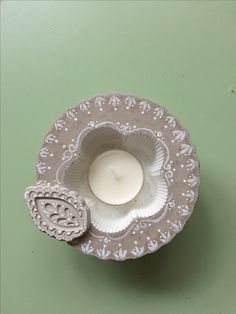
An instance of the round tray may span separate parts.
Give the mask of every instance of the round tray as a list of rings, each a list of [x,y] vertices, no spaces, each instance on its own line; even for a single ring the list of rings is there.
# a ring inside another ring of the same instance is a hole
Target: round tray
[[[81,237],[69,243],[86,254],[93,255],[99,258],[121,260],[138,258],[148,253],[152,253],[171,240],[181,230],[191,214],[198,195],[198,189],[200,180],[199,173],[199,164],[194,146],[191,142],[188,133],[173,115],[167,112],[164,107],[147,99],[130,95],[110,94],[108,95],[98,95],[90,99],[81,101],[78,105],[66,111],[62,117],[55,121],[51,129],[45,138],[39,153],[39,159],[36,167],[38,184],[45,184],[67,186],[65,173],[70,166],[74,164],[78,157],[81,143],[86,132],[97,129],[105,125],[111,127],[123,136],[129,136],[138,131],[148,132],[163,149],[164,160],[160,168],[160,176],[164,182],[167,189],[165,200],[157,212],[151,213],[148,217],[138,215],[126,226],[117,231],[96,227],[95,216],[96,208],[91,211],[91,224],[87,232]]]

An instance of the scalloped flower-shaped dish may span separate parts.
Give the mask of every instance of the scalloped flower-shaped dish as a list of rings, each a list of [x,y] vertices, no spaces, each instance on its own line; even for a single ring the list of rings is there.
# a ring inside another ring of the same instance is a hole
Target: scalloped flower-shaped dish
[[[75,144],[75,148],[78,156],[76,160],[71,163],[66,160],[68,167],[65,171],[64,165],[58,170],[64,173],[63,183],[69,190],[77,190],[80,196],[86,201],[91,213],[91,222],[95,228],[104,233],[117,233],[127,228],[135,219],[143,217],[151,217],[162,209],[166,201],[168,194],[168,178],[166,174],[162,174],[161,170],[168,156],[167,148],[163,142],[157,139],[155,135],[147,129],[141,128],[128,129],[123,131],[115,124],[110,122],[97,123],[95,127],[89,126],[82,131]],[[89,167],[97,156],[110,149],[117,149],[127,151],[136,157],[140,162],[142,166],[144,174],[144,184],[139,194],[130,202],[118,206],[106,204],[98,199],[92,192],[88,183],[88,177]]]
[[[75,107],[66,111],[64,115],[54,123],[52,128],[45,138],[39,153],[37,168],[38,185],[61,186],[69,192],[74,190],[77,196],[85,201],[90,212],[91,222],[89,228],[84,219],[77,220],[78,224],[74,226],[68,217],[68,221],[73,228],[73,235],[69,239],[70,230],[62,228],[65,235],[64,240],[68,241],[76,238],[76,231],[78,235],[77,241],[69,243],[83,252],[104,259],[124,260],[131,258],[136,258],[155,251],[163,245],[167,243],[181,230],[191,214],[198,195],[199,177],[199,164],[196,154],[195,148],[190,141],[188,133],[180,124],[173,115],[169,114],[161,105],[155,104],[149,100],[129,95],[112,94],[101,95],[82,101]],[[106,204],[96,198],[89,188],[88,181],[88,174],[89,166],[98,155],[110,149],[120,149],[128,152],[135,156],[141,163],[144,174],[144,183],[140,192],[132,201],[118,206]],[[77,209],[70,206],[70,215],[77,215]],[[81,218],[87,215],[85,209]]]

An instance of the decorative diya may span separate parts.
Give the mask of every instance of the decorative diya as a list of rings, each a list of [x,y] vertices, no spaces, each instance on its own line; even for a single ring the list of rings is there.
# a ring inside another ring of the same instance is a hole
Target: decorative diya
[[[191,214],[198,195],[199,179],[199,165],[195,148],[190,141],[189,135],[172,114],[168,113],[164,107],[149,100],[131,95],[110,94],[101,95],[82,101],[72,109],[68,109],[62,117],[55,122],[46,137],[40,150],[37,166],[37,185],[26,189],[25,198],[33,220],[40,230],[59,240],[63,240],[86,254],[96,256],[102,259],[113,259],[117,260],[134,259],[155,251],[168,242],[182,229]]]

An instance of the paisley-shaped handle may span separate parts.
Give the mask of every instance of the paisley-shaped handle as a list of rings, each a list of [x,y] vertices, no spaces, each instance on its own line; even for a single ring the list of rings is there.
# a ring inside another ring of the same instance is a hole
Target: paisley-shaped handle
[[[45,232],[50,236],[54,237],[59,240],[70,241],[83,235],[87,230],[90,224],[90,215],[89,210],[84,200],[83,201],[75,191],[71,191],[64,187],[56,185],[55,186],[45,185],[37,185],[28,187],[25,192],[25,199],[30,212],[30,214],[34,222],[41,231]]]

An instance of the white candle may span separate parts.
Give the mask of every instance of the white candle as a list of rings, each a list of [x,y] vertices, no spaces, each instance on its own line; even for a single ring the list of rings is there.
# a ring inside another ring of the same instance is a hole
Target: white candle
[[[96,158],[93,162],[89,169],[88,181],[91,189],[97,198],[106,203],[114,205],[120,205],[128,202],[134,198],[140,191],[142,187],[143,183],[143,170],[141,165],[139,161],[131,154],[127,152],[120,150],[110,150],[103,153]]]

